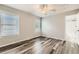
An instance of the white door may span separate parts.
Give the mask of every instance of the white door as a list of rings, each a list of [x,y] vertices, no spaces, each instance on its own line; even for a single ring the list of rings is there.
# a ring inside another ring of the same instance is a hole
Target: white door
[[[77,17],[76,26],[76,39],[79,45],[79,12],[76,17]]]
[[[77,33],[76,32],[76,22],[77,20],[76,15],[78,14],[73,14],[75,15],[70,15],[66,16],[65,21],[65,30],[66,36],[66,40],[73,42],[77,42],[76,37]]]

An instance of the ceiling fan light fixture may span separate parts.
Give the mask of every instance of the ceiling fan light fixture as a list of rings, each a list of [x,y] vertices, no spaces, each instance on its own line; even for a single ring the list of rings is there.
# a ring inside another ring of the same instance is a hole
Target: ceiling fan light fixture
[[[39,9],[40,13],[44,14],[45,15],[49,14],[51,12],[55,12],[56,10],[52,8],[52,5],[46,4],[41,4],[40,6],[39,4]]]

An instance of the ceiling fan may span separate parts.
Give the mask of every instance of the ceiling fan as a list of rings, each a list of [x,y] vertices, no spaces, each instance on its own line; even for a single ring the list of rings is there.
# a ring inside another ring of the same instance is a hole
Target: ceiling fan
[[[39,7],[39,12],[45,16],[49,15],[49,14],[57,12],[55,11],[57,10],[53,8],[51,4],[40,4]]]

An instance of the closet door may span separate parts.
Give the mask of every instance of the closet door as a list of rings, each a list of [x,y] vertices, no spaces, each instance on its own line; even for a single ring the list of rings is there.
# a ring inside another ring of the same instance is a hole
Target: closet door
[[[66,26],[65,25],[66,36],[66,40],[73,42],[77,41],[76,40],[76,35],[75,37],[76,33],[76,26],[75,28],[76,24],[77,17],[76,19],[76,14],[72,15],[70,15],[66,16],[65,24]]]
[[[79,13],[75,14],[66,16],[65,23],[66,26],[65,27],[66,36],[66,40],[73,42],[75,42],[79,44]]]
[[[79,12],[76,17],[77,17],[76,24],[76,39],[79,44]]]

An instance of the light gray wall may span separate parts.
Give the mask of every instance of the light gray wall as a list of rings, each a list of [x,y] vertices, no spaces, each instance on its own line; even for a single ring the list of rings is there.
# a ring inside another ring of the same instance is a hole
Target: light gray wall
[[[19,24],[20,28],[20,34],[18,35],[12,36],[0,37],[0,46],[5,45],[11,44],[17,42],[24,40],[26,40],[39,36],[39,33],[37,32],[35,32],[35,24],[37,23],[35,23],[38,18],[26,12],[25,12],[11,8],[10,8],[6,6],[0,5],[0,10],[7,11],[11,12],[19,16],[20,26]]]
[[[64,16],[65,15],[59,14],[57,15],[55,15],[44,18],[43,23],[43,36],[54,38],[59,39],[64,39],[65,26],[65,25],[64,21],[65,23]]]
[[[47,17],[43,19],[43,36],[50,37],[50,38],[54,38],[62,40],[65,40],[65,16],[68,15],[74,14],[79,12],[79,9],[75,9],[77,10],[68,11],[64,13],[61,13],[56,15],[52,15]]]

